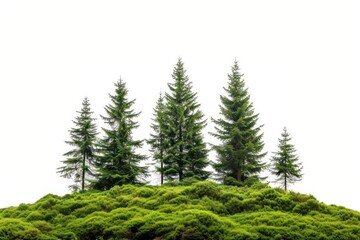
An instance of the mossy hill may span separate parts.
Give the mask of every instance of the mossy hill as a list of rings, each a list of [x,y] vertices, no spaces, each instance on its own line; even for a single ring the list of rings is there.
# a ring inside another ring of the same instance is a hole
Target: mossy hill
[[[140,186],[126,185],[102,192],[89,192],[68,194],[62,197],[50,194],[42,198],[33,204],[21,204],[17,207],[0,209],[0,239],[24,240],[39,239],[147,239],[278,239],[328,239],[341,240],[360,239],[360,213],[346,208],[332,205],[326,205],[318,201],[312,196],[272,188],[264,184],[257,183],[249,187],[224,186],[209,182],[198,182],[188,186],[181,185],[173,186]]]

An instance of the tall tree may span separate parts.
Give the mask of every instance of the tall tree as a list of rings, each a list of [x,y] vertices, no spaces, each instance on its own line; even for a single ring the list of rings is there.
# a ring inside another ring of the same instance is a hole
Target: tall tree
[[[212,145],[217,153],[217,160],[213,165],[219,180],[224,181],[229,177],[243,183],[246,179],[251,178],[259,179],[259,174],[265,165],[261,160],[266,154],[263,150],[264,144],[262,140],[263,134],[260,133],[262,125],[257,126],[258,114],[254,113],[253,105],[250,101],[250,97],[244,83],[243,74],[241,74],[236,60],[228,77],[228,86],[224,89],[227,95],[220,95],[221,102],[220,107],[221,118],[212,120],[215,124],[215,133],[210,133],[220,141],[220,145]]]
[[[71,140],[65,142],[75,148],[63,155],[67,157],[67,159],[61,162],[65,165],[58,168],[58,173],[60,173],[62,177],[69,178],[73,178],[74,184],[69,187],[76,191],[80,189],[84,191],[87,186],[88,178],[89,177],[93,176],[94,159],[96,152],[95,144],[97,135],[97,128],[94,122],[95,119],[91,116],[93,112],[91,112],[89,99],[86,97],[82,103],[82,108],[80,112],[78,110],[79,116],[77,116],[73,122],[75,126],[69,131]]]
[[[140,166],[140,161],[145,160],[146,156],[136,153],[135,150],[142,146],[143,140],[133,140],[132,131],[138,127],[138,123],[133,120],[139,116],[140,112],[136,113],[132,108],[135,100],[127,100],[128,91],[124,82],[121,79],[115,83],[115,94],[110,96],[111,103],[105,107],[106,116],[101,116],[108,128],[103,128],[105,136],[99,140],[99,145],[100,154],[97,160],[97,166],[99,175],[97,180],[93,185],[94,189],[105,190],[117,185],[141,183],[142,177],[147,177],[147,167],[143,166]]]
[[[166,132],[167,144],[166,155],[164,159],[164,174],[167,179],[172,180],[177,178],[180,181],[192,177],[200,179],[207,179],[210,173],[204,169],[209,165],[207,158],[208,151],[206,145],[203,140],[202,130],[206,125],[206,121],[203,114],[200,110],[200,105],[197,101],[197,94],[192,91],[192,84],[186,74],[182,60],[178,59],[172,75],[174,82],[168,84],[170,92],[165,94],[166,102],[165,116],[166,118]]]
[[[302,166],[297,155],[296,154],[296,150],[294,146],[290,143],[291,139],[290,135],[285,126],[283,130],[280,139],[279,137],[278,151],[273,153],[275,155],[271,159],[272,163],[272,167],[271,172],[278,177],[276,181],[281,183],[286,191],[288,188],[289,184],[291,184],[301,180],[303,175],[301,174]]]
[[[164,98],[161,92],[156,104],[154,109],[153,120],[151,127],[153,131],[150,135],[150,137],[147,142],[150,146],[150,150],[152,154],[153,159],[157,162],[161,165],[156,167],[156,171],[160,173],[161,177],[161,184],[165,183],[164,182],[164,160],[166,147],[165,126],[165,112]]]

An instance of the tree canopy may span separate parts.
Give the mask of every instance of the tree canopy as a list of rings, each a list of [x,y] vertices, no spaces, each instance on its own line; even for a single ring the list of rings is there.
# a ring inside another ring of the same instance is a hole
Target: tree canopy
[[[293,183],[302,179],[302,165],[299,161],[299,159],[296,154],[296,150],[294,145],[290,143],[291,139],[290,135],[285,126],[283,130],[280,139],[279,137],[278,151],[273,153],[273,157],[271,158],[272,164],[271,172],[277,177],[276,181],[281,183],[284,189],[287,190],[289,185]]]
[[[116,185],[120,185],[132,183],[141,183],[143,178],[147,176],[147,166],[140,166],[140,162],[146,159],[146,156],[136,153],[136,149],[141,147],[144,141],[133,139],[132,131],[138,127],[138,125],[135,119],[141,112],[136,112],[131,108],[135,100],[128,100],[128,91],[124,81],[121,79],[115,83],[115,94],[110,96],[111,103],[105,107],[106,116],[101,116],[108,128],[103,128],[104,135],[99,141],[98,147],[99,149],[99,156],[97,160],[98,178],[93,184],[94,189],[106,190]]]
[[[167,139],[165,135],[165,128],[166,124],[165,115],[165,109],[164,98],[161,92],[158,99],[154,109],[153,120],[151,127],[153,131],[150,135],[150,138],[146,141],[150,146],[150,151],[152,154],[153,158],[156,162],[160,164],[160,166],[156,166],[156,171],[160,173],[160,181],[162,185],[164,182],[164,160],[166,153]]]
[[[207,158],[208,154],[202,133],[203,130],[206,125],[206,121],[203,114],[200,109],[200,105],[197,101],[197,93],[193,92],[192,88],[192,84],[186,74],[182,60],[178,59],[172,74],[173,82],[168,84],[169,92],[165,94],[166,103],[165,112],[166,121],[165,132],[167,141],[166,156],[164,160],[164,175],[169,180],[177,179],[181,181],[187,178],[207,179],[210,173],[204,169],[210,164]]]
[[[231,72],[228,76],[228,86],[224,89],[227,95],[220,95],[221,102],[220,109],[221,118],[217,119],[212,119],[215,124],[215,132],[211,134],[219,140],[220,144],[213,146],[217,154],[217,161],[212,165],[216,171],[218,179],[225,182],[227,178],[232,178],[239,182],[243,182],[250,178],[259,179],[259,173],[264,169],[265,165],[261,160],[266,154],[263,150],[264,144],[262,140],[263,135],[261,132],[262,125],[257,125],[258,115],[254,113],[253,105],[250,101],[250,96],[244,82],[243,76],[240,72],[237,60],[232,67]]]
[[[69,130],[71,140],[65,142],[74,148],[63,155],[68,158],[62,162],[63,166],[59,167],[58,170],[62,177],[74,179],[74,184],[69,187],[74,191],[81,190],[85,190],[91,177],[94,176],[94,159],[96,155],[96,147],[95,147],[97,135],[98,134],[96,125],[92,116],[89,99],[87,97],[83,100],[81,111],[77,111],[78,115],[73,122],[75,126]]]

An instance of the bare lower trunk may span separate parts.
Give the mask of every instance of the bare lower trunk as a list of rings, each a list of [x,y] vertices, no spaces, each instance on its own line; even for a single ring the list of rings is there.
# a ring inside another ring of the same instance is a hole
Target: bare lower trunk
[[[84,191],[85,185],[85,163],[86,157],[84,153],[83,157],[82,168],[82,183],[81,190]]]
[[[183,153],[183,147],[182,143],[179,147],[180,155],[180,159],[179,163],[182,164],[184,163],[182,163]],[[183,171],[182,167],[184,166],[179,166],[179,181],[180,183],[183,179]],[[181,142],[182,139],[182,129],[180,126],[179,133],[179,138]]]
[[[163,185],[164,174],[163,171],[163,157],[161,152],[161,185]]]
[[[239,168],[236,173],[236,180],[240,182],[241,180],[241,172]]]

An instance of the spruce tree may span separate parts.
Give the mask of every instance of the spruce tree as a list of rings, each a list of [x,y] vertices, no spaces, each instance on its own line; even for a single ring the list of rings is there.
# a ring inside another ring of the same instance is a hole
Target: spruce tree
[[[227,95],[220,95],[221,102],[220,107],[221,118],[212,120],[215,124],[215,133],[210,133],[220,141],[220,145],[212,145],[217,154],[217,160],[213,165],[218,179],[225,183],[227,180],[234,179],[239,182],[243,182],[248,179],[260,179],[259,174],[266,165],[260,160],[267,154],[262,152],[264,145],[262,140],[263,134],[260,132],[262,125],[257,126],[258,114],[254,113],[253,105],[250,101],[250,97],[244,83],[243,74],[241,74],[236,60],[228,77],[228,86],[224,89]]]
[[[136,113],[132,108],[135,100],[127,100],[128,91],[124,82],[121,79],[115,83],[115,94],[110,96],[111,103],[105,107],[106,116],[101,116],[108,128],[103,128],[104,133],[104,137],[99,140],[99,148],[100,154],[97,160],[98,176],[98,180],[93,183],[93,188],[101,190],[106,190],[116,185],[141,183],[142,177],[147,177],[147,167],[140,166],[140,162],[146,159],[145,155],[138,154],[134,151],[138,148],[142,146],[143,140],[133,140],[132,131],[138,127],[138,123],[133,120],[139,116],[140,112]]]
[[[296,150],[294,146],[290,143],[291,139],[290,135],[285,127],[281,135],[281,139],[280,137],[278,146],[279,150],[277,152],[273,152],[274,156],[271,159],[272,163],[272,167],[271,172],[278,177],[276,181],[281,183],[285,190],[285,192],[288,188],[289,184],[295,183],[296,181],[300,181],[302,178],[301,169],[302,171],[302,164],[298,162],[300,161],[296,154]]]
[[[156,171],[160,173],[161,177],[161,184],[165,183],[164,182],[164,160],[166,147],[165,128],[165,112],[164,98],[161,92],[157,101],[156,106],[154,109],[154,114],[153,123],[150,125],[153,131],[150,135],[150,137],[147,142],[150,146],[150,150],[152,154],[153,159],[161,165],[156,167]]]
[[[178,179],[180,181],[191,177],[203,180],[208,178],[209,172],[204,169],[209,165],[207,158],[208,152],[203,138],[202,131],[206,125],[206,121],[203,114],[200,110],[200,105],[197,101],[197,94],[192,91],[192,84],[186,74],[182,60],[179,59],[173,71],[172,77],[174,82],[168,84],[170,92],[165,94],[166,102],[165,114],[166,120],[166,136],[167,142],[166,155],[164,159],[164,176],[170,180]]]
[[[69,131],[71,140],[65,142],[75,148],[63,155],[67,157],[67,159],[61,162],[65,165],[58,168],[58,173],[60,173],[62,177],[69,178],[73,178],[74,184],[69,187],[73,190],[76,191],[80,189],[83,191],[87,187],[89,179],[87,178],[93,176],[94,158],[95,158],[96,150],[95,146],[97,134],[97,128],[94,122],[95,119],[91,116],[93,112],[91,111],[90,106],[89,98],[85,98],[82,103],[82,107],[81,111],[78,111],[79,115],[75,119],[73,122],[75,126]]]

